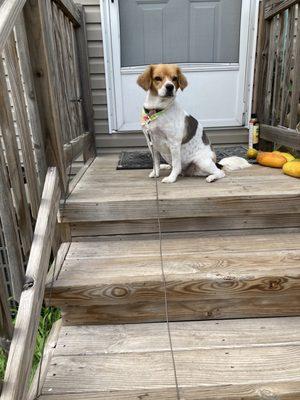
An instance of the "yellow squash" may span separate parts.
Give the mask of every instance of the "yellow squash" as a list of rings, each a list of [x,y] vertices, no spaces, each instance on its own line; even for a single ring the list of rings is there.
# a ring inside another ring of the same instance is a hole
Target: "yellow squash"
[[[295,158],[292,154],[284,152],[277,151],[273,151],[273,153],[281,155],[286,158],[287,161],[293,161]]]
[[[283,172],[287,175],[298,178],[300,178],[300,159],[295,159],[297,160],[290,161],[284,164],[283,167]]]
[[[257,150],[253,148],[249,148],[247,152],[247,158],[250,159],[256,159],[257,155],[258,155],[258,151]]]
[[[257,162],[261,165],[274,168],[282,168],[285,163],[287,162],[286,158],[280,154],[279,154],[272,152],[259,152],[257,158]]]

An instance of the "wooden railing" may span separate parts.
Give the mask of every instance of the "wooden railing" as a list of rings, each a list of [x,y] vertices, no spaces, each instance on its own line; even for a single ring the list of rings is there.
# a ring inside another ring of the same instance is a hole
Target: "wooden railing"
[[[7,365],[1,396],[1,400],[21,400],[26,399],[31,368],[33,357],[40,314],[44,295],[45,283],[50,260],[51,247],[54,234],[60,197],[60,192],[58,172],[56,168],[51,168],[48,172],[46,178],[32,243],[26,274],[24,288],[22,292],[11,345]]]
[[[26,267],[32,253],[34,244],[33,229],[40,214],[41,198],[48,167],[56,167],[60,187],[63,197],[67,195],[69,184],[68,168],[81,153],[84,162],[91,160],[95,155],[93,124],[84,15],[81,8],[77,6],[70,0],[0,0],[0,236],[0,245],[4,246],[7,263],[5,272],[0,258],[0,346],[5,347],[13,332],[9,309],[8,294],[4,283],[9,280],[9,295],[19,303],[24,284]],[[60,235],[57,229],[53,246],[54,251],[60,241]],[[42,291],[38,300],[42,301]]]
[[[0,127],[2,139],[0,143],[0,217],[8,254],[13,293],[14,298],[18,300],[22,288],[24,269],[32,240],[32,226],[36,219],[46,172],[48,166],[56,166],[59,172],[62,191],[66,192],[68,184],[68,166],[82,153],[84,162],[95,155],[91,109],[91,101],[88,65],[85,42],[85,31],[84,16],[71,0],[4,0],[0,8],[0,94]]]
[[[258,117],[261,124],[260,134],[261,138],[269,142],[273,142],[300,150],[300,0],[263,0],[261,7],[259,28],[255,98],[254,108],[257,108]]]

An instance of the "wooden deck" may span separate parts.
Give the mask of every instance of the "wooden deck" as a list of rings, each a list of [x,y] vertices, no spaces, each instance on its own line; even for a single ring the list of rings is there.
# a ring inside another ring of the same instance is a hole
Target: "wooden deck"
[[[300,399],[300,285],[300,186],[298,180],[284,175],[278,170],[254,166],[246,170],[231,173],[221,180],[209,185],[203,178],[181,178],[173,185],[159,184],[160,214],[162,219],[163,239],[162,245],[172,334],[181,400],[231,400]],[[61,218],[66,238],[59,251],[55,270],[50,270],[45,301],[62,309],[62,329],[58,334],[58,342],[49,349],[43,375],[42,400],[155,400],[159,399],[172,400],[176,398],[172,363],[165,320],[164,289],[162,281],[158,239],[155,182],[148,178],[149,170],[116,171],[118,155],[109,155],[95,159],[72,184],[72,190],[65,204],[61,204]]]
[[[299,399],[300,395],[300,318],[272,318],[261,319],[172,323],[171,328],[181,399],[188,400],[232,400]],[[166,325],[161,323],[156,324],[121,325],[111,326],[65,326],[61,330],[42,392],[41,400],[158,400],[176,400],[173,372]]]
[[[248,227],[269,227],[300,226],[300,189],[299,180],[284,175],[281,170],[257,166],[253,166],[248,169],[230,173],[223,179],[211,184],[207,183],[204,178],[179,178],[175,184],[159,184],[160,212],[164,222],[164,228],[169,231],[187,230],[204,229],[224,229]],[[75,236],[79,236],[112,233],[157,232],[157,219],[155,183],[153,179],[148,178],[149,170],[133,170],[121,171],[116,169],[118,155],[107,155],[95,159],[75,186],[66,203],[62,208],[62,221],[71,224]],[[97,230],[97,222],[101,223],[102,230]],[[162,171],[162,175],[167,175],[168,171]],[[189,219],[184,225],[183,218]],[[126,225],[124,221],[132,221]],[[201,218],[201,222],[196,218]]]

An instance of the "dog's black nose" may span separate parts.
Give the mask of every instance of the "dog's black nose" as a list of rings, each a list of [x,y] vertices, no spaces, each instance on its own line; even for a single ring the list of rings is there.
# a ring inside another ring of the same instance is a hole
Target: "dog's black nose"
[[[166,86],[166,90],[169,92],[173,91],[174,87],[174,85],[172,84],[167,84]]]

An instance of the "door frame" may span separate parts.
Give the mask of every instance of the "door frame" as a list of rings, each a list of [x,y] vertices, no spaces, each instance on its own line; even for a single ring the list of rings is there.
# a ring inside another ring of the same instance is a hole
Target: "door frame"
[[[247,127],[251,111],[253,88],[258,21],[259,7],[260,0],[242,0],[241,30],[240,33],[240,59],[239,63],[207,63],[179,64],[182,68],[184,72],[192,71],[227,70],[240,69],[245,72],[240,74],[236,109],[238,115],[243,115],[242,120],[238,120],[242,127]],[[100,4],[104,59],[108,116],[109,133],[126,133],[126,131],[119,131],[118,128],[122,123],[123,105],[122,96],[116,96],[116,90],[122,90],[121,81],[121,56],[118,46],[113,46],[112,32],[115,32],[114,37],[120,38],[120,25],[118,19],[112,17],[110,3],[113,0],[99,0]],[[130,67],[122,68],[128,73],[134,74],[144,71],[144,66]],[[119,13],[118,4],[118,0],[113,3],[117,9],[117,13]],[[121,110],[117,114],[116,110]]]

